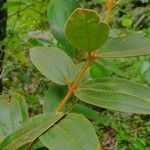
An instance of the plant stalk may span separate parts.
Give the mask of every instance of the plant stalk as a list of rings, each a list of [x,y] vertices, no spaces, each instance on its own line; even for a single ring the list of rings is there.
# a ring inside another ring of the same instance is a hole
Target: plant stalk
[[[81,79],[88,68],[90,64],[90,61],[88,60],[81,69],[74,82],[72,86],[70,86],[68,91],[66,95],[63,100],[62,100],[58,106],[55,111],[57,112],[61,111],[70,97],[78,85]]]
[[[59,104],[56,109],[55,112],[58,112],[62,110],[67,102],[74,91],[78,86],[80,82],[80,81],[84,75],[84,74],[89,67],[92,62],[96,59],[97,59],[97,54],[95,53],[90,53],[89,56],[89,58],[85,63],[81,69],[72,85],[70,86],[66,95],[63,99]]]
[[[105,18],[105,22],[108,23],[111,21],[113,9],[117,6],[117,3],[113,0],[107,0],[106,3],[107,10],[107,14]]]

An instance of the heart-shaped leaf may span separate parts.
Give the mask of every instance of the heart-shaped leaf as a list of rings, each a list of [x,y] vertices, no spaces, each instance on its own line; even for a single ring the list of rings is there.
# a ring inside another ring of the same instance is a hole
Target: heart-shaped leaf
[[[100,23],[100,18],[99,14],[92,10],[81,8],[77,8],[72,14],[68,20],[66,25],[65,28],[65,34],[68,40],[72,45],[80,50],[88,51],[89,52],[95,50],[99,48],[104,44],[108,37],[109,33],[109,28],[108,24],[101,22]]]
[[[67,80],[71,82],[72,81],[73,81],[76,75],[76,69],[75,65],[69,56],[64,52],[60,49],[53,47],[46,47],[38,46],[40,47],[36,47],[32,49],[31,48],[30,55],[31,59],[33,63],[41,73],[47,77],[49,79],[56,83],[61,85],[65,85],[67,84],[66,82]]]

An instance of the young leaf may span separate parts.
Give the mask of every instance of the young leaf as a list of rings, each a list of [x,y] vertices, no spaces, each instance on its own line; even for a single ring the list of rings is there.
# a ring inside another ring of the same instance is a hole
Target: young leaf
[[[9,98],[7,98],[3,96],[0,97],[0,139],[5,137],[14,131],[22,125],[22,124],[28,117],[27,107],[24,98],[19,94],[15,93]]]
[[[20,128],[11,134],[3,140],[2,144],[0,144],[0,149],[5,150],[15,150],[24,145],[28,143],[33,141],[40,136],[46,131],[50,128],[61,119],[64,115],[63,113],[57,113],[59,114],[53,113],[48,113],[40,115],[31,118],[20,127],[22,128]]]
[[[150,88],[144,86],[139,84],[133,83],[129,81],[123,79],[117,78],[99,78],[101,79],[90,80],[85,83],[76,89],[78,90],[75,91],[75,95],[81,100],[90,104],[101,107],[125,112],[137,113],[146,114],[150,114]]]
[[[67,115],[67,116],[54,126],[48,131],[40,137],[41,142],[48,148],[54,150],[61,150],[59,149],[66,150],[99,150],[100,148],[100,146],[99,141],[94,130],[94,129],[89,121],[81,115],[71,113]]]
[[[76,73],[75,72],[75,65],[68,55],[60,49],[53,47],[46,47],[38,46],[40,47],[36,47],[32,49],[31,48],[30,54],[31,60],[35,66],[36,66],[39,71],[49,79],[56,83],[61,85],[65,85],[67,84],[66,82],[67,80],[71,82],[72,80],[73,82]]]
[[[92,10],[80,8],[74,11],[68,20],[66,25],[65,28],[65,34],[68,40],[72,45],[80,50],[88,51],[89,52],[95,50],[99,48],[104,44],[108,37],[109,33],[109,27],[106,23],[100,22],[100,18],[99,14]]]
[[[68,55],[73,57],[75,55],[76,51],[76,49],[72,47],[68,41],[66,39],[64,35],[64,27],[66,22],[68,18],[75,9],[79,7],[79,3],[74,0],[51,0],[48,9],[48,19],[51,24],[51,27],[52,33],[57,40],[65,47],[64,49],[65,51]]]
[[[109,58],[113,58],[128,57],[138,56],[142,55],[146,55],[150,54],[150,39],[146,38],[145,38],[143,34],[136,34],[131,36],[125,37],[123,37],[110,39],[105,43],[103,47],[99,49],[101,57]]]

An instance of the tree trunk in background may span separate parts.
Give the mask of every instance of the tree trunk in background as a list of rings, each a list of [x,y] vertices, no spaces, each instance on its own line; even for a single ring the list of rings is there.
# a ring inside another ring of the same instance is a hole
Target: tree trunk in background
[[[4,4],[8,1],[6,0],[0,0],[0,42],[4,40],[6,36],[7,21],[7,10],[3,8]],[[5,47],[4,45],[0,45],[0,75],[1,75],[3,68],[2,68],[4,57],[4,53],[5,55],[4,51]],[[3,87],[2,82],[2,78],[0,78],[0,94],[2,91]]]

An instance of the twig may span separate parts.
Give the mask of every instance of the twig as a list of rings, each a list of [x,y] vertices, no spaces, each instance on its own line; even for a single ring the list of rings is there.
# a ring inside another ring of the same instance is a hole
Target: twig
[[[144,13],[138,20],[136,24],[135,23],[135,27],[138,27],[143,20],[145,19],[146,15]]]
[[[57,112],[61,111],[67,102],[74,91],[77,87],[84,74],[92,62],[96,59],[97,59],[97,54],[95,53],[90,53],[89,56],[89,58],[86,62],[81,69],[72,85],[73,86],[70,86],[66,95],[63,99],[59,104],[55,111]]]
[[[6,67],[4,67],[1,72],[0,74],[0,78],[1,80],[5,71]]]
[[[117,3],[113,0],[107,0],[106,3],[107,10],[107,14],[105,18],[105,22],[108,23],[111,21],[112,14],[113,10],[117,5]]]

